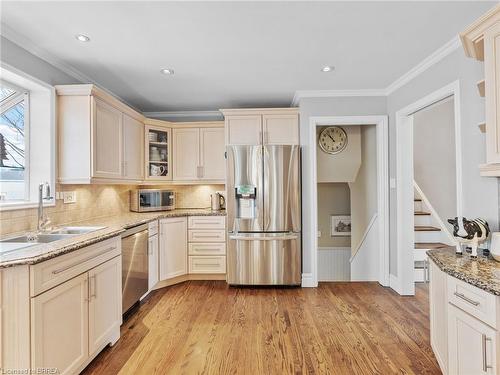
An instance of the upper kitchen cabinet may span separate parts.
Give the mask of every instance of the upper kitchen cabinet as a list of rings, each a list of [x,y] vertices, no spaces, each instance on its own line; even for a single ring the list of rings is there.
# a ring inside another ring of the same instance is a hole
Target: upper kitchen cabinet
[[[297,145],[300,143],[299,138],[299,117],[297,108],[279,108],[277,109],[225,109],[221,110],[225,118],[226,138],[225,140],[227,145],[258,145],[262,144],[273,145]]]
[[[486,163],[480,166],[480,172],[482,176],[500,176],[500,62],[500,6],[496,6],[467,28],[461,35],[461,40],[467,56],[474,58],[479,61],[484,61],[484,80],[478,84],[478,95],[485,97],[485,111]]]
[[[225,183],[225,163],[224,124],[221,122],[202,123],[187,123],[179,124],[172,130],[173,148],[173,181],[178,182],[201,183]]]
[[[163,181],[167,182],[172,180],[172,161],[171,130],[171,123],[165,121],[150,119],[145,119],[145,180],[150,181],[155,181],[159,182]]]
[[[144,181],[144,132],[144,116],[137,112],[102,90],[91,84],[55,86],[58,97],[58,140],[59,182],[76,184],[97,183],[138,183]]]

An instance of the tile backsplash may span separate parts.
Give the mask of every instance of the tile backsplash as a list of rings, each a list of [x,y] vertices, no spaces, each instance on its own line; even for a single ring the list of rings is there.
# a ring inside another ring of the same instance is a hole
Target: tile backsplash
[[[56,191],[76,191],[76,203],[64,204],[62,200],[57,200],[56,205],[45,209],[53,225],[60,225],[114,215],[129,212],[129,191],[137,187],[125,185],[56,185]],[[177,199],[176,208],[210,208],[210,195],[217,191],[224,191],[224,185],[175,185],[173,186],[149,186],[143,188],[163,188],[175,191]],[[24,209],[0,212],[0,236],[12,233],[32,230],[36,229],[37,221],[37,208]]]

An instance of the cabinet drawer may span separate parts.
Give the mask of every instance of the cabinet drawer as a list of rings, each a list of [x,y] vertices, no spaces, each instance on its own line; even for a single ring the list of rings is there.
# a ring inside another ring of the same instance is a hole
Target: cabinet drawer
[[[198,229],[196,230],[189,230],[188,239],[189,242],[225,242],[225,230],[221,229],[222,230],[202,230]]]
[[[215,274],[226,273],[226,256],[189,256],[189,273],[193,274],[202,273],[208,273]]]
[[[496,296],[476,287],[448,275],[448,279],[447,283],[448,287],[448,301],[452,304],[494,328],[497,326],[496,316],[497,306],[497,298]]]
[[[158,220],[157,220],[150,222],[148,225],[148,234],[150,237],[155,235],[158,234],[158,229],[159,227]]]
[[[121,241],[120,237],[116,237],[91,245],[67,254],[30,266],[30,292],[31,296],[35,296],[76,276],[116,256],[121,254]]]
[[[226,255],[226,243],[189,243],[189,255],[204,255],[202,256],[211,255]]]
[[[188,229],[225,229],[225,216],[194,216],[188,218]]]

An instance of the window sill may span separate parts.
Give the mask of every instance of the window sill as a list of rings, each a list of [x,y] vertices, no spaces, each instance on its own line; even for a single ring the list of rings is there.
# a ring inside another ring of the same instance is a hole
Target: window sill
[[[0,212],[5,211],[18,210],[35,208],[39,207],[37,202],[3,202],[1,203],[0,204]],[[55,206],[55,201],[50,201],[52,202],[44,202],[44,207],[50,207]]]

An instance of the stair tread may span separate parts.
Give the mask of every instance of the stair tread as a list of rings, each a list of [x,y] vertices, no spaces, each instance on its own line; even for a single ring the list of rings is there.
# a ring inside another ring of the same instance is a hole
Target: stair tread
[[[415,211],[414,214],[417,215],[431,215],[431,213],[429,212],[419,211]]]
[[[414,246],[415,249],[437,249],[442,248],[450,246],[448,245],[443,243],[435,242],[427,242],[429,243],[423,242],[416,242]]]
[[[430,226],[415,226],[414,229],[416,231],[441,231],[441,229],[436,227]]]

